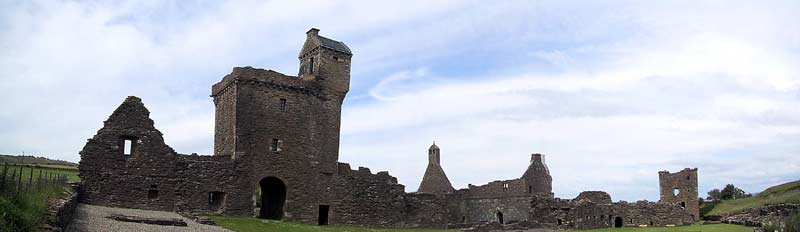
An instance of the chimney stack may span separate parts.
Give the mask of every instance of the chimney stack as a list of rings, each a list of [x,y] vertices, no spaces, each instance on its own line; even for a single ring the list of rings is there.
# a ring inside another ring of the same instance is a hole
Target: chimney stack
[[[319,31],[320,31],[320,30],[316,28],[312,28],[306,33],[308,38],[315,36],[317,36]]]
[[[537,162],[538,161],[539,163],[543,163],[542,159],[542,155],[540,154],[532,154],[531,157],[531,163]]]

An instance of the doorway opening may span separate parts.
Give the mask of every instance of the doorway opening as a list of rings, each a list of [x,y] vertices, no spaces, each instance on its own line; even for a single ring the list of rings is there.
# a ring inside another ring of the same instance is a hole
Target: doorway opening
[[[264,177],[259,183],[261,191],[261,204],[259,218],[279,220],[283,218],[283,208],[286,196],[286,188],[284,184],[280,179],[273,177]]]
[[[623,226],[623,219],[620,217],[616,217],[614,220],[614,226],[615,228],[619,228]]]
[[[499,211],[498,211],[496,215],[497,217],[497,219],[500,224],[504,224],[503,213]]]
[[[330,205],[319,205],[318,224],[319,225],[328,225],[329,223],[328,221]]]

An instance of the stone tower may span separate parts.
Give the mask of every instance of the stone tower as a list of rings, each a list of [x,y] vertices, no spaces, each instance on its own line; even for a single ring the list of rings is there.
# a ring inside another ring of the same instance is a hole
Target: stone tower
[[[659,171],[660,195],[660,202],[679,204],[689,212],[693,221],[696,221],[699,216],[698,183],[697,168],[692,169],[686,168],[676,173],[671,173],[668,171]]]
[[[549,170],[544,161],[543,155],[539,154],[531,154],[531,161],[526,171],[522,177],[527,183],[528,193],[537,194],[546,194],[553,197],[552,188],[552,178],[549,172]]]
[[[452,193],[454,189],[451,184],[445,173],[440,165],[440,150],[438,146],[434,142],[428,150],[428,154],[429,162],[424,175],[421,183],[419,187],[418,192],[432,193],[437,194],[443,194]]]
[[[313,28],[307,32],[307,38],[298,57],[300,62],[298,76],[305,80],[317,80],[322,86],[323,90],[327,97],[339,97],[343,99],[345,95],[349,90],[350,72],[350,68],[352,53],[348,46],[341,42],[330,39],[319,35],[319,29]]]
[[[318,28],[307,31],[307,37],[299,54],[300,67],[298,76],[285,75],[275,71],[245,67],[237,67],[212,87],[212,96],[216,107],[214,156],[226,156],[237,161],[241,186],[229,196],[234,199],[248,199],[248,201],[229,202],[233,207],[240,208],[253,207],[252,196],[258,188],[274,190],[276,198],[263,198],[276,202],[267,209],[261,209],[262,217],[270,219],[309,220],[316,217],[318,205],[334,205],[331,194],[325,194],[332,177],[337,173],[340,130],[341,106],[349,88],[351,51],[344,43],[320,36]]]

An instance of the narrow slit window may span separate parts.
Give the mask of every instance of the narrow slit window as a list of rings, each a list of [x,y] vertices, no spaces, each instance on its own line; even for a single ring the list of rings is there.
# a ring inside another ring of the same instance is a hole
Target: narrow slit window
[[[283,98],[282,98],[280,99],[279,100],[279,109],[280,111],[284,111],[286,110],[286,106],[287,100]]]
[[[282,140],[278,139],[272,139],[272,142],[270,146],[270,150],[274,152],[280,152],[281,150]]]
[[[120,136],[118,143],[119,148],[120,150],[120,154],[121,154],[125,156],[129,156],[135,153],[136,153],[137,145],[137,138],[132,136]]]
[[[311,57],[309,63],[309,73],[313,74],[314,66],[314,57]]]
[[[123,154],[126,155],[131,155],[132,153],[132,140],[128,139],[125,139],[124,142],[124,150]]]

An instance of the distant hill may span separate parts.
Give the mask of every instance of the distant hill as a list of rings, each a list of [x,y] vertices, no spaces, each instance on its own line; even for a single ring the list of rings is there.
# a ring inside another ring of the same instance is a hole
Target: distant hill
[[[48,165],[71,166],[77,167],[78,164],[66,161],[50,159],[45,157],[25,156],[20,156],[4,155],[0,154],[0,166],[2,163],[19,164],[31,164]]]
[[[721,215],[741,211],[750,208],[759,208],[763,206],[784,203],[795,203],[800,204],[800,180],[791,182],[771,187],[756,195],[751,197],[732,200],[725,200],[715,204],[711,203],[704,207],[713,207],[706,213],[703,215]]]

